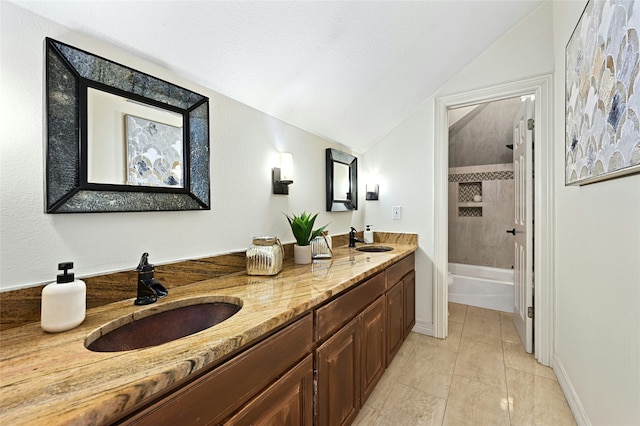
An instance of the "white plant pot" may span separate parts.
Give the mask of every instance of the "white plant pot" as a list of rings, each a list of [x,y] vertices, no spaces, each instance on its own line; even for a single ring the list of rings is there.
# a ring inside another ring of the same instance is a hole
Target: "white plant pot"
[[[299,246],[296,243],[294,246],[294,260],[296,264],[310,264],[312,260],[312,255],[311,245]]]

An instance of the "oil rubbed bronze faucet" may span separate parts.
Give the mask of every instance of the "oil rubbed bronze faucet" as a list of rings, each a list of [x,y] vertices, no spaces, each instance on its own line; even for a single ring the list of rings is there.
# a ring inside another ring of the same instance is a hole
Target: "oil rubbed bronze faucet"
[[[364,241],[360,239],[356,238],[355,233],[356,235],[356,229],[352,227],[351,228],[349,235],[349,246],[347,247],[354,248],[356,247],[356,242],[364,243]]]
[[[155,303],[158,299],[168,295],[168,291],[159,281],[154,278],[154,273],[155,269],[154,265],[148,263],[148,258],[149,254],[145,252],[142,256],[136,271],[138,271],[137,297],[134,303],[136,305],[145,305]]]

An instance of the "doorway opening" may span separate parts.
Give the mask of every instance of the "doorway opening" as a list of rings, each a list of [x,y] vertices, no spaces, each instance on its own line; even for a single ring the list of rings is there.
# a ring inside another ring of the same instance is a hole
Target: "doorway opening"
[[[552,263],[553,259],[553,153],[551,129],[551,76],[543,76],[517,82],[436,99],[435,112],[435,211],[434,235],[435,239],[433,289],[433,329],[435,337],[445,338],[448,333],[447,305],[448,301],[449,234],[449,110],[528,95],[535,95],[534,112],[536,120],[531,136],[536,139],[536,150],[532,157],[533,162],[532,166],[536,179],[536,185],[532,192],[532,198],[535,202],[535,207],[532,212],[532,232],[536,237],[536,244],[531,253],[533,267],[536,271],[536,286],[533,291],[536,303],[535,314],[532,309],[534,329],[533,339],[536,343],[534,356],[544,365],[550,365],[553,352],[553,267]]]
[[[533,262],[532,213],[533,163],[534,95],[527,95],[448,110],[449,131],[448,182],[449,205],[448,256],[448,301],[513,314],[514,323],[526,351],[533,352],[532,320],[527,314],[534,311],[533,298]]]

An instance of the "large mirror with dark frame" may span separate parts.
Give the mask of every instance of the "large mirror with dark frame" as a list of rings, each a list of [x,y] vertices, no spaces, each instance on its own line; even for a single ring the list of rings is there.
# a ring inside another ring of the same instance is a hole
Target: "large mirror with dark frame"
[[[207,97],[106,59],[52,39],[46,38],[46,98],[47,106],[46,189],[46,213],[70,213],[181,210],[210,210],[209,145],[209,101]]]
[[[326,211],[342,211],[357,210],[358,199],[357,188],[357,157],[335,149],[329,148],[326,151]]]

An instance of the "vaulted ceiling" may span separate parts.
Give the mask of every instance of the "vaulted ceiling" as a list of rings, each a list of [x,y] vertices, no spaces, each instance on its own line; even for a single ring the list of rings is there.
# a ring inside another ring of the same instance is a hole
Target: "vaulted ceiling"
[[[445,82],[538,6],[543,0],[462,1],[458,0],[398,1],[186,1],[14,0],[20,6],[72,29],[106,41],[168,68],[181,76],[315,134],[340,143],[358,152],[364,152],[394,127]]]

